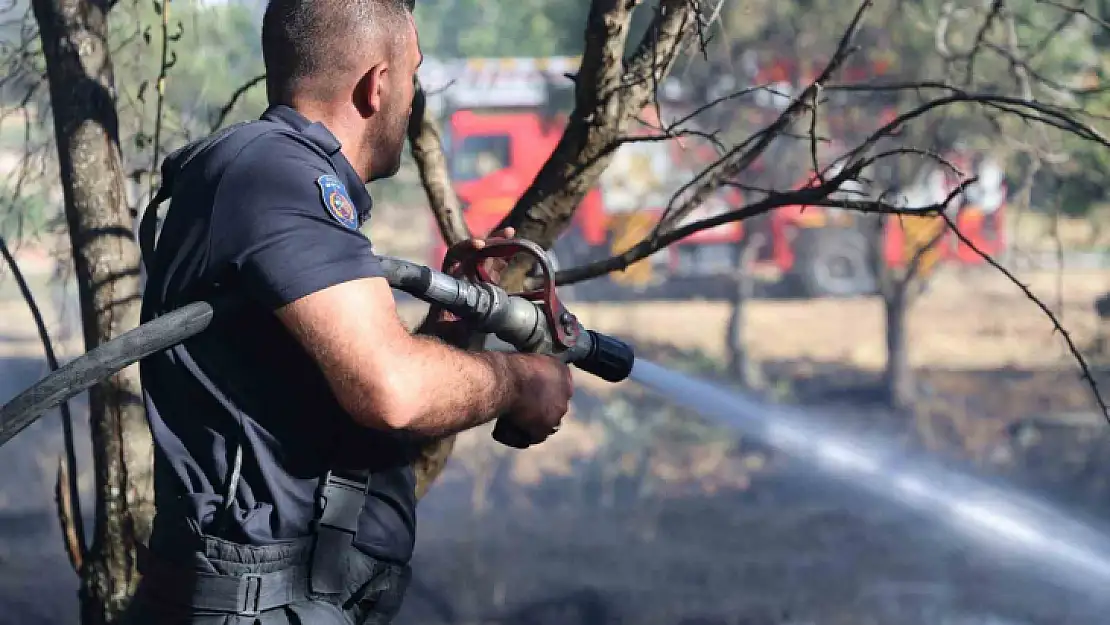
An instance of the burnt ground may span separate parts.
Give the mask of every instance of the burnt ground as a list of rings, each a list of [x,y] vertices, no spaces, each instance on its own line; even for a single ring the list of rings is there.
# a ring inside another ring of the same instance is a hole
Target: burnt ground
[[[955,537],[944,528],[890,504],[812,477],[801,467],[774,458],[752,463],[763,451],[739,446],[729,451],[731,461],[693,477],[680,472],[708,454],[706,442],[666,434],[603,454],[583,455],[535,485],[523,482],[508,464],[495,473],[484,513],[474,511],[471,457],[491,448],[474,445],[461,454],[421,507],[415,582],[397,623],[438,625],[575,623],[585,625],[620,623],[683,625],[1104,625],[1110,604],[1110,594],[1067,587],[1032,563],[1011,562]],[[919,445],[1028,486],[1068,506],[1107,519],[1106,479],[1110,474],[1110,429],[1085,421],[1064,423],[1043,417],[1047,412],[1075,411],[1091,403],[1071,371],[923,372],[925,401],[919,415],[894,414],[875,403],[874,379],[869,373],[803,363],[768,364],[772,375],[792,379],[796,402],[851,407],[851,417],[891,432],[910,432]],[[0,449],[0,623],[76,623],[76,583],[64,555],[52,505],[53,463],[61,446],[55,416],[20,434],[21,444]],[[38,360],[6,360],[0,379],[4,399],[43,371]],[[641,466],[623,478],[603,477],[611,465],[633,463],[644,448],[655,452],[646,480]],[[602,407],[598,397],[580,393],[574,418],[584,420]],[[659,401],[632,393],[633,416],[659,411]],[[695,360],[691,354],[670,354],[671,359]],[[738,477],[735,466],[753,468]],[[709,480],[727,473],[735,480]]]
[[[735,625],[928,625],[1105,624],[1110,595],[1043,569],[1036,562],[1018,561],[970,542],[923,517],[850,488],[819,480],[791,461],[771,460],[733,487],[700,488],[697,480],[676,480],[644,495],[643,479],[627,478],[606,496],[586,463],[564,478],[550,478],[537,487],[519,485],[503,474],[493,483],[491,512],[475,515],[467,507],[471,484],[465,476],[439,484],[423,505],[415,587],[400,619],[401,623],[533,623]],[[794,386],[800,402],[853,408],[849,417],[893,434],[911,432],[914,445],[1022,486],[1057,504],[1096,519],[1110,519],[1105,483],[1110,473],[1110,430],[1104,422],[1050,423],[1037,411],[1074,401],[1071,372],[991,372],[975,379],[973,372],[923,372],[925,407],[917,415],[895,414],[877,404],[874,378],[869,373],[807,367],[810,376]],[[1001,416],[984,384],[1027,406]],[[937,421],[930,437],[919,436],[918,421]],[[799,364],[781,363],[771,375],[791,375]],[[741,445],[732,452],[740,464],[754,454]],[[1048,400],[1036,402],[1013,391],[1012,384]],[[970,397],[954,392],[959,386],[980,390]],[[693,449],[697,445],[671,440],[667,446]],[[642,398],[639,408],[650,412],[652,399]],[[971,407],[988,412],[970,415]]]
[[[0,624],[77,623],[77,579],[62,547],[62,535],[54,509],[53,490],[58,458],[63,448],[60,417],[55,411],[28,427],[0,450]],[[25,386],[46,373],[45,363],[35,358],[7,358],[0,361],[0,401],[5,401]],[[74,411],[79,466],[91,467],[87,422],[83,406],[75,401]],[[87,529],[91,529],[90,506],[87,502],[83,508]]]
[[[443,515],[427,521],[436,505],[426,505],[416,585],[401,623],[666,623],[835,624],[1045,623],[1100,623],[1108,604],[1085,599],[1082,592],[1054,588],[1030,575],[1029,569],[1003,564],[958,542],[941,529],[877,502],[865,502],[800,476],[784,476],[759,488],[775,494],[724,492],[713,496],[638,500],[609,508],[588,506],[544,506],[493,513],[487,520]]]

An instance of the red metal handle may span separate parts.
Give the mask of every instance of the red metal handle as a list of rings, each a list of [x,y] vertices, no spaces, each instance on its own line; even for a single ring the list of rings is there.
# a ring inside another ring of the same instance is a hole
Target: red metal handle
[[[546,254],[542,248],[533,242],[523,239],[489,238],[482,249],[455,247],[455,256],[449,249],[444,259],[444,272],[448,271],[447,266],[457,261],[458,265],[451,273],[453,277],[494,284],[485,262],[490,259],[503,260],[507,262],[519,254],[532,256],[542,271],[542,285],[534,290],[516,292],[510,294],[540,303],[554,340],[566,349],[575,345],[579,337],[579,325],[576,318],[560,301],[555,290],[554,273]]]

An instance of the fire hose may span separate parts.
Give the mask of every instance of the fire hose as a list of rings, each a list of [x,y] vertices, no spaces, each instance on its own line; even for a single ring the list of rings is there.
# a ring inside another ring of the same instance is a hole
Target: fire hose
[[[459,265],[449,274],[394,257],[382,256],[381,261],[390,286],[458,317],[476,332],[492,335],[521,352],[549,354],[581,370],[613,383],[629,377],[635,360],[632,348],[618,339],[584,327],[559,299],[555,289],[554,272],[544,250],[532,242],[518,239],[489,239],[483,248],[471,251],[456,259]],[[169,349],[204,331],[217,319],[244,304],[240,298],[226,297],[194,302],[157,317],[105,343],[63,365],[0,407],[0,447],[52,408],[103,381],[128,366],[151,355]],[[539,270],[539,287],[511,293],[491,281],[485,262],[488,258],[510,259],[520,254],[532,256]],[[497,421],[493,437],[508,445],[518,434],[507,422]]]

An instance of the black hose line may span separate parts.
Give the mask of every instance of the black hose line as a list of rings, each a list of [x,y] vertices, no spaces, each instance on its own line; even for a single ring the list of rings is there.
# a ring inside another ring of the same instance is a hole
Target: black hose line
[[[50,409],[110,377],[119,371],[151,354],[168,349],[201,332],[209,326],[220,304],[202,301],[189,304],[139,326],[101,345],[58,368],[4,405],[0,409],[0,447]]]
[[[241,304],[242,299],[227,296],[209,301],[194,302],[153,319],[103,344],[63,365],[0,407],[0,447],[52,408],[107,379],[119,371],[152,354],[169,349],[202,332],[217,318]],[[510,316],[522,309],[506,303],[503,291],[456,279],[422,265],[391,257],[381,257],[382,264],[391,287],[465,317],[479,319],[492,331],[501,330],[506,323],[506,310]],[[588,330],[583,332],[580,347],[568,351],[568,360],[585,370],[610,381],[623,380],[631,371],[633,356],[628,346],[615,339]],[[522,325],[518,316],[510,320]],[[518,336],[518,328],[510,334]]]

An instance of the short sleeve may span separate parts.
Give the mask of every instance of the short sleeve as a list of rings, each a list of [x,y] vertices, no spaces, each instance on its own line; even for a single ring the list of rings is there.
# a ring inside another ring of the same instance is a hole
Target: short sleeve
[[[330,211],[325,201],[351,202],[349,192],[338,198],[333,194],[344,191],[325,161],[307,148],[279,135],[274,138],[264,137],[251,143],[238,155],[221,180],[216,194],[212,225],[212,254],[229,262],[237,271],[243,287],[265,306],[275,309],[314,292],[351,280],[384,276],[380,261],[373,252],[371,242],[352,224],[343,224],[344,211]],[[352,203],[345,208],[356,211]]]

